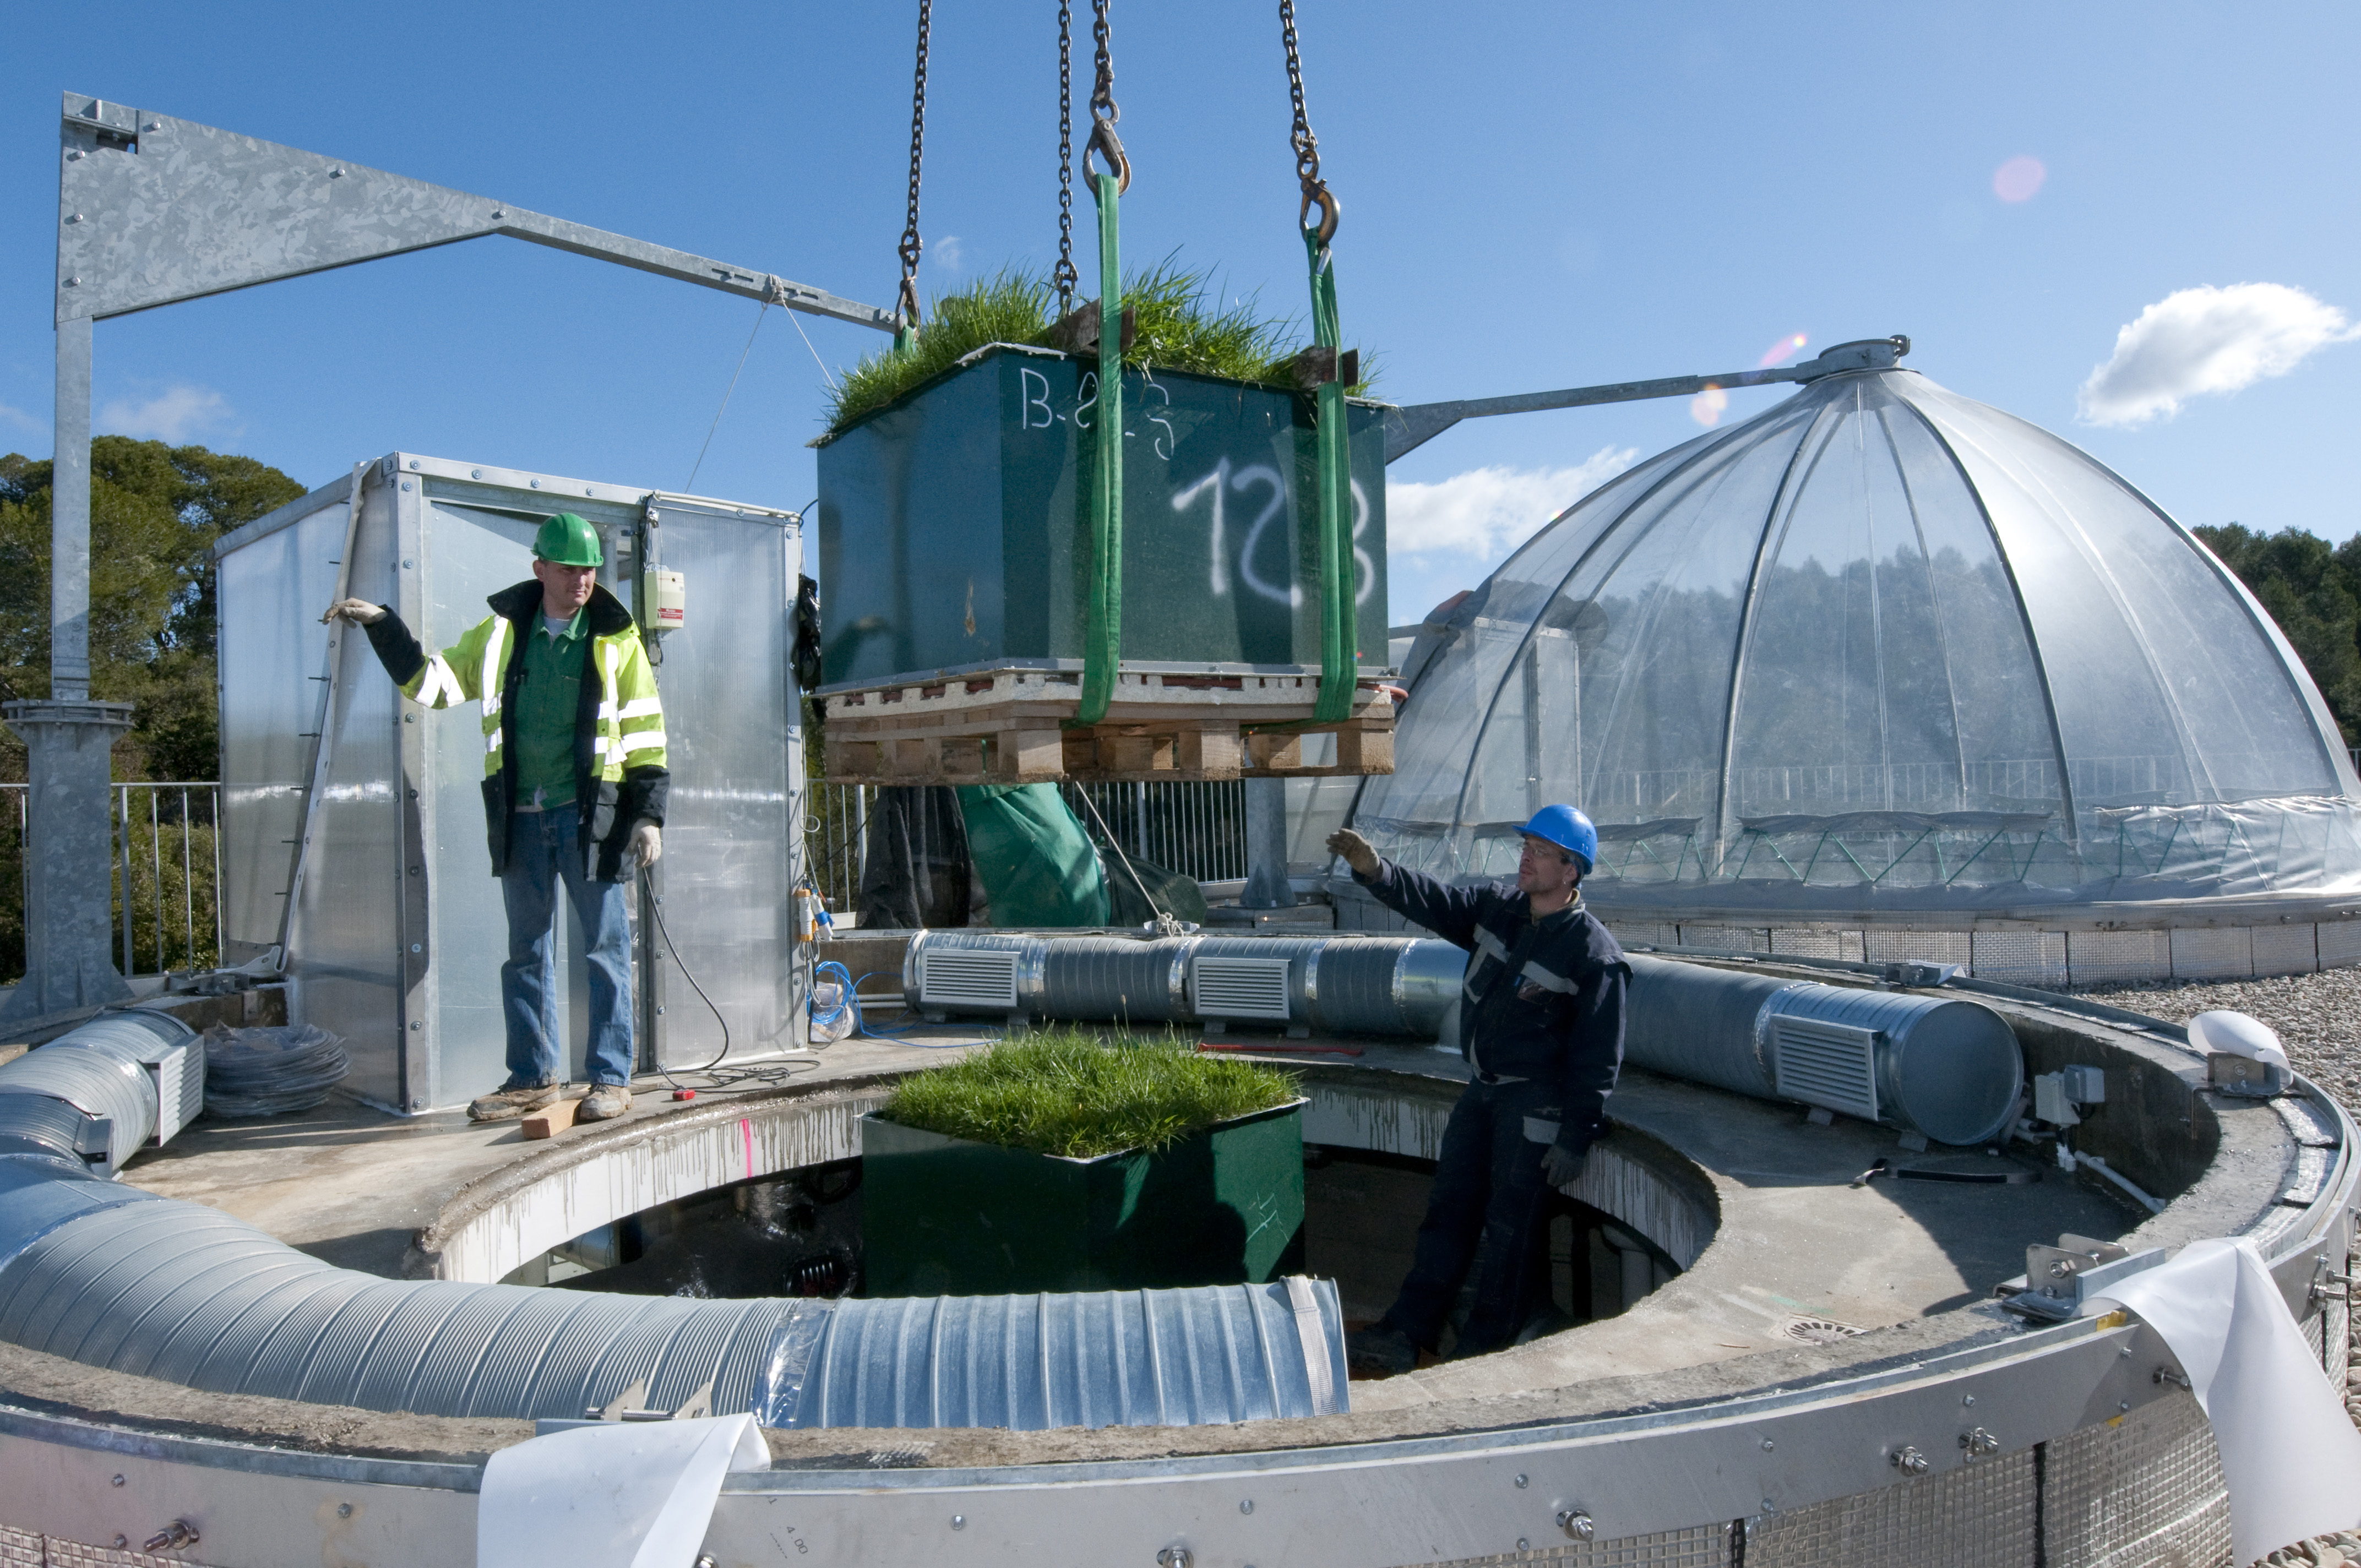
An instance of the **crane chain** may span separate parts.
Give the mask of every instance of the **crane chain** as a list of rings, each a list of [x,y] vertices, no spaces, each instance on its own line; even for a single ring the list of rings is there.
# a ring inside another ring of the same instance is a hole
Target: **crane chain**
[[[1059,7],[1060,33],[1059,66],[1060,99],[1059,257],[1051,274],[1051,283],[1059,297],[1060,318],[1072,311],[1072,298],[1080,280],[1072,258],[1071,0],[1060,0]]]
[[[1099,152],[1116,180],[1118,194],[1127,192],[1131,178],[1131,163],[1113,126],[1121,115],[1113,96],[1113,74],[1110,48],[1109,0],[1094,0],[1095,83],[1090,104],[1094,126],[1083,154],[1084,170],[1088,176],[1091,152]]]
[[[916,56],[906,222],[898,250],[902,269],[897,309],[904,328],[917,326],[920,313],[916,274],[923,247],[918,227],[927,75],[929,46],[931,0],[919,0]]]
[[[1294,0],[1279,0],[1279,8],[1293,116],[1290,142],[1294,152],[1302,198],[1298,219],[1308,230],[1311,226],[1306,221],[1316,205],[1322,211],[1317,235],[1323,249],[1333,238],[1341,214],[1340,204],[1321,176],[1317,139],[1309,126],[1296,28]]]

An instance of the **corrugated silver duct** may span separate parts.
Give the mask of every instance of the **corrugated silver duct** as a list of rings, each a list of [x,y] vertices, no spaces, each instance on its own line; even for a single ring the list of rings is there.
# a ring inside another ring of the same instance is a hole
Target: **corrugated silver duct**
[[[1324,1033],[1436,1037],[1456,1003],[1467,959],[1466,951],[1438,939],[1354,935],[1290,938],[1212,937],[1202,939],[1197,957],[1284,958],[1290,961],[1290,992],[1294,1019]]]
[[[118,1169],[156,1131],[158,1107],[154,1081],[143,1062],[159,1046],[191,1039],[194,1031],[169,1014],[143,1010],[104,1014],[0,1068],[0,1094],[45,1095],[111,1122],[107,1169]]]
[[[66,1160],[79,1166],[94,1159],[103,1165],[110,1129],[104,1119],[93,1117],[66,1101],[45,1094],[18,1093],[6,1102],[5,1117],[0,1117],[0,1154],[32,1155]]]
[[[917,1428],[981,1426],[1035,1431],[1068,1426],[1188,1425],[1333,1413],[1346,1409],[1341,1310],[1332,1282],[1299,1280],[1184,1289],[840,1302],[818,1341],[790,1425]]]
[[[1192,966],[1202,958],[1285,959],[1290,1021],[1329,1033],[1437,1038],[1456,1006],[1466,952],[1441,940],[1355,935],[1285,938],[1200,936],[1149,940],[1125,937],[1038,937],[961,931],[924,931],[912,938],[905,959],[904,991],[928,1006],[971,1013],[1021,1012],[1036,1017],[1097,1021],[1170,1022],[1192,1019],[1189,982]],[[1005,991],[995,978],[1006,973]]]
[[[1075,937],[1043,940],[1034,971],[1038,976],[1036,996],[1049,1015],[1100,1018],[1134,1023],[1181,1021],[1190,1017],[1187,983],[1189,961],[1201,938],[1189,937],[1148,940],[1121,937]]]
[[[1758,1098],[1816,1104],[1953,1145],[1981,1144],[2000,1132],[2013,1118],[2023,1086],[2023,1057],[2013,1032],[1998,1013],[1962,998],[1795,981],[1636,955],[1627,1017],[1626,1060],[1661,1072]]]
[[[329,1266],[222,1212],[104,1181],[67,1157],[0,1151],[0,1339],[75,1361],[212,1391],[446,1416],[572,1417],[611,1405],[673,1410],[698,1402],[717,1415],[751,1411],[765,1425],[1011,1425],[1226,1422],[1344,1409],[1343,1326],[1332,1286],[1303,1281],[1114,1295],[901,1301],[697,1300],[378,1277]],[[13,1138],[46,1148],[60,1097],[23,1091],[0,1096],[0,1150]],[[55,1069],[82,1058],[100,1082],[114,1084],[125,1042],[109,1029],[86,1045],[80,1030],[41,1049]]]

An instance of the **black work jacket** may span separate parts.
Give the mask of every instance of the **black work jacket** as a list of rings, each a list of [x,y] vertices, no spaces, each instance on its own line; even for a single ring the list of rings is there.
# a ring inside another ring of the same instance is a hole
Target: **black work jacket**
[[[1457,888],[1382,860],[1375,877],[1354,876],[1388,907],[1474,954],[1463,983],[1459,1035],[1461,1053],[1479,1075],[1554,1084],[1561,1111],[1558,1146],[1576,1154],[1587,1148],[1605,1128],[1605,1104],[1618,1079],[1622,1054],[1629,963],[1615,938],[1579,902],[1535,921],[1526,894],[1510,887]]]

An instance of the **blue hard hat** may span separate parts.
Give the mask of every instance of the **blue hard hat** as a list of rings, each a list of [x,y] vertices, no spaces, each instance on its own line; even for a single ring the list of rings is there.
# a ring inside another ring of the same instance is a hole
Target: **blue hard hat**
[[[1550,805],[1539,810],[1521,830],[1521,834],[1544,839],[1568,851],[1579,863],[1585,877],[1594,872],[1598,840],[1596,827],[1585,814],[1567,805]]]

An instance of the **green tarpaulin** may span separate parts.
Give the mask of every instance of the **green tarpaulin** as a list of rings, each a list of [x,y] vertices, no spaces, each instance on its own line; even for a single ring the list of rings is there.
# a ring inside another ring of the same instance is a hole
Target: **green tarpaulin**
[[[1003,927],[1101,927],[1109,924],[1108,895],[1097,852],[1053,784],[962,786],[958,790],[972,870],[988,893],[992,924]]]

